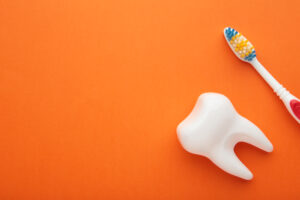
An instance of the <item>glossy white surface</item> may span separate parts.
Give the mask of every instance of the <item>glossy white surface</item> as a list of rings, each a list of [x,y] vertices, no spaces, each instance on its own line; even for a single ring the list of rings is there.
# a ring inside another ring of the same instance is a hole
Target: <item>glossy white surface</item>
[[[208,158],[219,167],[225,171],[240,178],[248,180],[252,179],[253,175],[248,169],[237,157],[234,151],[234,146],[239,142],[245,142],[253,145],[265,151],[270,152],[273,150],[273,146],[260,129],[251,122],[237,113],[229,99],[223,95],[216,93],[204,93],[199,98],[191,113],[178,125],[177,130],[178,137],[184,149],[191,153],[204,156]]]

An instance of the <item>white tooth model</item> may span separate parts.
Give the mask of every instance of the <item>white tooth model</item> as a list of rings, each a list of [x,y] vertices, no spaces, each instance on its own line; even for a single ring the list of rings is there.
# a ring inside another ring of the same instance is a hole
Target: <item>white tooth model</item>
[[[253,145],[267,152],[272,152],[273,148],[272,144],[270,142],[260,129],[251,122],[237,113],[229,99],[223,95],[215,93],[205,93],[199,97],[195,106],[187,118],[178,125],[177,130],[178,137],[184,149],[191,153],[201,155],[208,158],[219,167],[225,171],[242,179],[251,180],[253,176],[246,166],[238,159],[234,151],[234,146],[239,142],[245,142]]]

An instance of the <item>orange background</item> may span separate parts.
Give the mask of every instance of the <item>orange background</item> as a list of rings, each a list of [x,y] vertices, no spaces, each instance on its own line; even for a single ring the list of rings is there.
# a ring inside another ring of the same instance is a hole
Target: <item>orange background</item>
[[[255,45],[259,59],[295,96],[300,96],[299,67],[300,1],[257,1],[141,0],[26,0],[1,0],[0,5],[0,103],[1,112],[0,125],[1,129],[0,148],[1,155],[0,172],[0,200],[16,199],[20,200],[113,199],[266,199],[299,198],[300,182],[300,127],[292,118],[278,99],[251,66],[238,60],[228,47],[223,36],[223,27],[230,26],[240,31]],[[198,96],[205,92],[219,92],[229,97],[239,112],[259,126],[274,145],[274,153],[267,154],[247,144],[237,144],[236,153],[254,174],[254,179],[248,182],[226,174],[205,158],[184,152],[177,139],[175,128],[190,112]]]

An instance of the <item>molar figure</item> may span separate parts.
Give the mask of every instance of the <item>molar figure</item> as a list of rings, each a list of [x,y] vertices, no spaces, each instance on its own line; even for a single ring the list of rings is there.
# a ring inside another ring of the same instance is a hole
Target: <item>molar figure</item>
[[[265,151],[270,152],[273,150],[273,146],[260,129],[251,122],[237,113],[229,99],[223,95],[215,93],[205,93],[200,96],[195,106],[189,116],[180,123],[177,128],[177,135],[184,149],[191,153],[205,156],[222,169],[227,172],[243,179],[250,180],[254,177],[252,174],[244,164],[239,160],[234,152],[234,146],[239,142],[245,142],[255,146]]]

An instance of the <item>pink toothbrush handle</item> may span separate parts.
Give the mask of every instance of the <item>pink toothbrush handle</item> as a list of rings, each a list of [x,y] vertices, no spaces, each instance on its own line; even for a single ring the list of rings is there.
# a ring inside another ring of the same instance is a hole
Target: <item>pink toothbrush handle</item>
[[[280,98],[283,102],[289,112],[298,123],[300,124],[300,100],[298,99],[287,91],[286,89],[282,87],[283,88],[274,92],[280,97]]]
[[[290,106],[292,111],[295,116],[293,116],[299,120],[300,120],[300,101],[296,99],[294,99],[290,101]]]
[[[285,90],[281,96],[280,95],[281,99],[289,112],[298,123],[300,124],[300,100],[298,99],[287,91]]]
[[[285,88],[281,87],[281,89],[277,90],[275,90],[275,92],[280,98],[283,102],[289,112],[298,123],[300,124],[300,100],[287,91]]]
[[[283,102],[289,112],[298,123],[300,124],[300,100],[298,99],[287,91],[269,72],[265,69],[257,59],[256,57],[250,62],[257,71],[270,86],[277,95]]]

